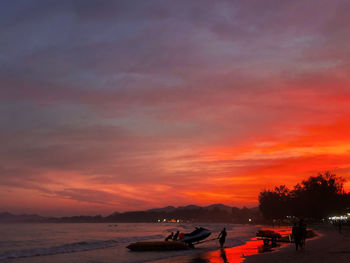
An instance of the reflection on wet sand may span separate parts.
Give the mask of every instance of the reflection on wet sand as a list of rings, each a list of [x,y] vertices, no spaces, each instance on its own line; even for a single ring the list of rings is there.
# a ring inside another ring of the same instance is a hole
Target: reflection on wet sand
[[[227,257],[226,254],[225,249],[221,248],[220,253],[221,258],[222,258],[224,263],[228,263]]]
[[[286,245],[286,243],[274,245],[275,246],[269,245],[270,246],[263,245],[262,241],[254,237],[244,245],[231,248],[227,248],[214,251],[199,255],[191,260],[189,263],[241,263],[244,259],[245,256],[261,253],[269,252]],[[282,230],[283,234],[289,234],[290,230],[287,228]]]

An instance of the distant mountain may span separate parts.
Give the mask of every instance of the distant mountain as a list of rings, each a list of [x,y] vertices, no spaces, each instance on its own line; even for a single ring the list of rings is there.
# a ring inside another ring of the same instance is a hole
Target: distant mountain
[[[0,214],[0,218],[8,218],[12,216],[13,216],[13,215],[7,212],[1,212]]]
[[[202,207],[195,205],[188,205],[186,206],[179,206],[178,209],[190,210],[194,209],[198,209],[202,208]]]
[[[168,207],[161,208],[157,208],[146,210],[148,212],[172,212],[176,210],[177,209],[173,206],[166,206]]]
[[[42,217],[38,215],[32,214],[13,215],[13,214],[6,212],[2,212],[4,213],[0,213],[0,222],[42,222],[46,220],[48,219],[46,217]]]
[[[92,216],[53,217],[42,217],[38,215],[30,215],[26,214],[20,215],[16,215],[6,212],[0,213],[0,223],[23,223],[21,222],[38,223],[42,222],[51,223],[90,223],[135,222],[187,222],[196,223],[205,222],[250,223],[256,223],[262,220],[259,209],[257,207],[249,209],[250,208],[241,208],[227,206],[223,204],[214,204],[203,207],[195,205],[179,206],[180,207],[169,206],[161,208],[155,208],[143,211],[130,211],[122,213],[115,212],[108,216],[104,217],[100,215]]]
[[[116,211],[114,212],[109,216],[116,216],[120,214],[120,213]]]
[[[257,222],[260,218],[260,213],[257,208],[251,209],[245,207],[241,209],[236,207],[232,207],[222,204],[215,204],[203,207],[196,205],[178,206],[180,207],[169,206],[161,208],[156,208],[143,211],[131,211],[118,214],[114,213],[108,216],[106,220],[114,220],[117,222],[177,222],[178,220],[181,222],[223,222],[240,223]]]
[[[228,212],[232,212],[232,207],[224,205],[225,204],[214,204],[204,207],[206,209],[213,210],[220,209],[218,210],[223,210]]]

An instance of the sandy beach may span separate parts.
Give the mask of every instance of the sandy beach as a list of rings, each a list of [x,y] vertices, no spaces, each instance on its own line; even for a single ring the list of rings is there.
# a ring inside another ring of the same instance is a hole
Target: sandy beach
[[[350,227],[346,227],[342,229],[342,233],[338,233],[334,227],[330,226],[320,226],[313,228],[319,233],[319,237],[308,241],[307,242],[304,250],[295,251],[295,247],[291,245],[282,248],[278,251],[271,253],[258,254],[249,256],[242,262],[247,263],[257,263],[255,262],[264,263],[264,262],[273,263],[282,262],[287,263],[291,262],[310,263],[330,263],[334,262],[341,263],[345,263],[350,262]],[[231,261],[235,263],[240,261]]]
[[[243,245],[238,247],[228,248],[211,252],[196,255],[195,257],[183,257],[151,262],[154,263],[163,263],[167,262],[172,263],[248,263],[281,263],[279,262],[288,263],[302,262],[309,263],[323,263],[330,263],[334,262],[341,263],[346,263],[350,262],[350,227],[344,227],[342,233],[338,233],[336,229],[332,226],[329,225],[325,226],[315,226],[311,228],[317,232],[318,236],[310,240],[307,240],[305,248],[296,252],[294,244],[283,244],[271,251],[264,250],[261,245],[261,241],[250,241]]]

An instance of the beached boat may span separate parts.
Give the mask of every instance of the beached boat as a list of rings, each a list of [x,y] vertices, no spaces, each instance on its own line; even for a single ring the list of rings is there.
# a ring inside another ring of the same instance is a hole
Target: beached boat
[[[185,234],[181,233],[179,241],[157,241],[139,242],[133,243],[127,246],[127,248],[133,251],[156,251],[179,250],[183,250],[193,248],[193,244],[197,244],[195,242],[201,243],[200,241],[208,237],[212,233],[207,229],[200,227],[201,228],[196,228],[193,232]]]
[[[281,239],[281,234],[278,233],[274,231],[270,230],[259,230],[256,234],[257,237],[259,237],[258,240],[262,240],[265,246],[269,245],[270,244],[274,246],[275,244],[276,246],[276,242],[287,242]],[[288,241],[289,243],[289,240]]]
[[[190,248],[185,244],[187,243],[176,241],[150,241],[148,242],[139,242],[133,243],[127,246],[127,248],[133,251],[160,251],[179,250],[185,250]]]
[[[195,242],[198,242],[210,236],[211,233],[212,232],[207,229],[200,227],[201,228],[196,228],[193,232],[182,235],[184,236],[178,241],[184,242],[188,244],[191,244]]]
[[[256,234],[257,237],[272,238],[276,239],[281,238],[281,235],[278,233],[274,231],[270,230],[259,230]]]

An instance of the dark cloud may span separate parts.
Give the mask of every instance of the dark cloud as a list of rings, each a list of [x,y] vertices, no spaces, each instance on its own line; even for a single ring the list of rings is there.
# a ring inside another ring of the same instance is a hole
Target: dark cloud
[[[95,196],[99,205],[112,205],[127,207],[126,203],[137,206],[139,199],[133,200],[122,187],[118,196],[111,189],[119,184],[128,187],[140,187],[144,184],[158,185],[160,194],[180,188],[196,191],[213,184],[209,179],[222,176],[235,177],[250,170],[249,166],[262,170],[261,161],[272,165],[278,157],[259,159],[254,156],[254,144],[294,138],[304,131],[306,126],[332,122],[350,114],[348,104],[349,38],[349,5],[346,0],[284,1],[137,1],[3,1],[0,13],[0,89],[0,181],[9,187],[31,189],[52,197],[88,202],[89,195]],[[227,148],[248,148],[245,158],[235,156],[222,160],[212,156],[210,150]],[[105,185],[109,190],[93,190],[93,184]],[[185,201],[186,195],[179,192],[173,199]],[[194,184],[202,178],[206,180],[192,188],[185,183]],[[149,204],[158,204],[156,199],[148,199]],[[76,186],[85,183],[86,187]]]

